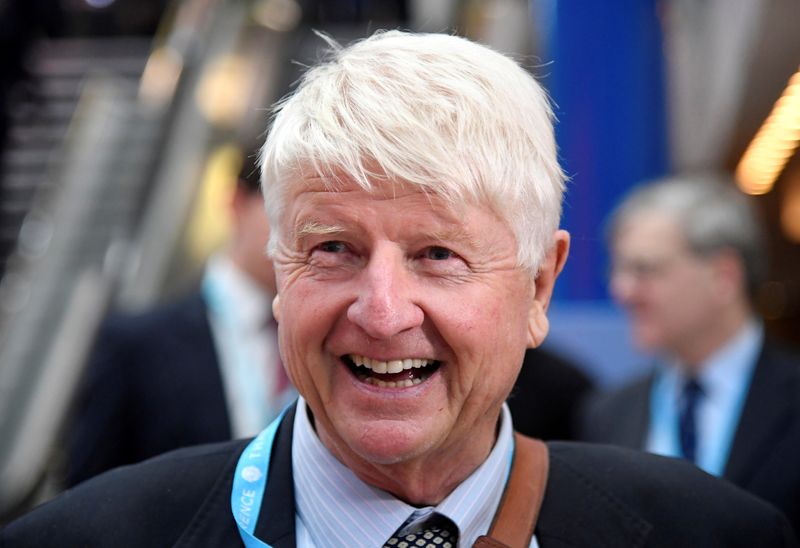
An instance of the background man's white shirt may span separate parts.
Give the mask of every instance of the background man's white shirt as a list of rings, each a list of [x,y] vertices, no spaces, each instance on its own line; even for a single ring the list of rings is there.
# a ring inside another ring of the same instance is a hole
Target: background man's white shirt
[[[696,464],[711,475],[722,476],[753,374],[764,340],[763,326],[754,320],[747,324],[727,343],[702,364],[697,379],[703,389],[703,397],[699,400],[696,412],[697,451]],[[657,375],[653,387],[651,401],[650,423],[645,447],[647,451],[667,456],[681,457],[678,428],[678,405],[683,387],[687,379],[680,367],[673,363],[662,368]]]
[[[227,256],[219,255],[209,259],[203,282],[203,296],[208,306],[209,320],[217,354],[228,409],[231,419],[232,434],[234,438],[249,437],[257,434],[271,422],[296,393],[291,389],[283,393],[277,400],[274,396],[278,375],[279,357],[277,336],[272,319],[271,305],[273,297],[235,265]]]

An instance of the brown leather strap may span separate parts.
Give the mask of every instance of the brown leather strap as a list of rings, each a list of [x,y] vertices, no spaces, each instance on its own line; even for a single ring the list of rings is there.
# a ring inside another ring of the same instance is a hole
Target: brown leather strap
[[[474,544],[473,548],[526,548],[530,545],[543,499],[546,486],[549,466],[549,457],[547,447],[542,441],[534,439],[515,433],[515,445],[513,462],[507,485],[489,533],[478,538]]]

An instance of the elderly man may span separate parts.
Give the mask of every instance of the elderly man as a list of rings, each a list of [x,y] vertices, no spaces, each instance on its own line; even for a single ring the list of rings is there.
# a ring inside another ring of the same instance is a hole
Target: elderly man
[[[788,523],[769,506],[685,464],[625,450],[540,442],[512,435],[510,415],[503,403],[513,384],[527,346],[539,346],[549,330],[546,312],[554,283],[568,252],[568,235],[558,228],[563,177],[557,162],[549,108],[542,88],[513,61],[484,47],[453,36],[385,32],[343,49],[333,44],[332,58],[307,73],[296,92],[282,103],[263,151],[263,180],[270,217],[274,223],[269,249],[275,260],[279,294],[273,305],[284,364],[302,397],[287,413],[253,440],[180,451],[137,466],[104,474],[8,527],[5,546],[30,545],[328,546],[569,546],[795,545]]]
[[[727,479],[780,507],[800,532],[800,360],[765,341],[762,324],[755,315],[751,300],[764,268],[759,226],[747,201],[731,180],[701,176],[684,176],[659,181],[637,188],[618,208],[611,221],[611,245],[613,252],[612,293],[630,315],[634,339],[640,348],[660,355],[660,367],[646,378],[614,392],[598,396],[587,405],[583,437],[588,440],[641,448],[655,453],[686,458],[708,472]]]

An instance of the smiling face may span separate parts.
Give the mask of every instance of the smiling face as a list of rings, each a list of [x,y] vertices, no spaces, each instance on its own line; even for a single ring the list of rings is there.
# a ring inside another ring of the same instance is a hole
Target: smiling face
[[[516,266],[516,243],[511,231],[489,208],[468,205],[456,213],[436,197],[398,186],[383,196],[369,193],[352,184],[331,192],[320,181],[309,180],[293,187],[302,189],[288,199],[275,258],[280,298],[279,313],[281,348],[289,374],[313,412],[317,431],[324,444],[357,474],[370,477],[371,467],[436,459],[438,466],[459,466],[462,460],[481,462],[492,446],[501,405],[513,385],[526,347],[542,337],[543,306],[534,304],[535,283],[527,271]],[[459,461],[446,462],[447,456],[458,456]]]

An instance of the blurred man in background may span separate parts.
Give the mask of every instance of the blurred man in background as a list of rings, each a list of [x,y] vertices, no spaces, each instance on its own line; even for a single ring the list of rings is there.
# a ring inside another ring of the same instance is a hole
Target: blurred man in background
[[[629,314],[636,346],[660,356],[660,367],[646,378],[618,391],[597,396],[586,406],[582,436],[588,440],[644,449],[655,453],[686,458],[709,473],[723,477],[775,504],[787,514],[797,530],[800,526],[800,361],[766,341],[763,327],[754,310],[753,297],[765,267],[758,223],[747,201],[731,180],[689,176],[659,181],[636,189],[613,214],[610,235],[613,265],[611,279],[612,295]]]
[[[73,485],[110,468],[134,462],[183,446],[249,436],[262,430],[295,395],[280,362],[271,304],[276,291],[273,265],[266,255],[269,227],[258,182],[258,175],[252,154],[247,156],[234,189],[230,207],[232,223],[231,237],[225,249],[208,260],[201,289],[176,302],[142,314],[112,316],[101,329],[76,406],[75,420],[68,434],[67,485]]]

